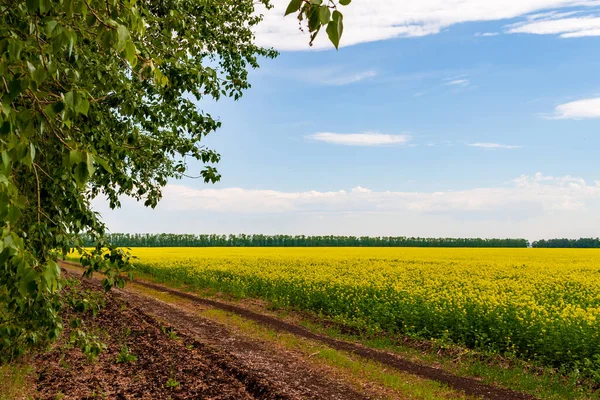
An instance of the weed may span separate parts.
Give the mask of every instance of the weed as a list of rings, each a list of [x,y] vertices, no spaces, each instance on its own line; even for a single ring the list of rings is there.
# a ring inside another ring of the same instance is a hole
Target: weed
[[[70,344],[74,345],[80,348],[83,353],[91,360],[95,360],[99,355],[103,351],[106,349],[106,345],[102,342],[100,340],[96,335],[90,334],[79,328],[76,328],[71,331],[70,338]]]
[[[176,388],[180,386],[180,382],[179,382],[172,378],[169,378],[166,383],[165,386],[168,388]]]
[[[127,345],[123,345],[119,353],[115,362],[118,364],[121,363],[127,363],[137,361],[138,357],[132,354],[131,354]]]
[[[167,327],[161,326],[161,331],[170,339],[174,340],[178,340],[180,339],[175,330],[171,327]]]

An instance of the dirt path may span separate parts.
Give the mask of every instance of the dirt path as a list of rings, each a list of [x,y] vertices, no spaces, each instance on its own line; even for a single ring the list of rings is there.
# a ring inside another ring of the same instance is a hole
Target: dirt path
[[[126,302],[128,308],[147,324],[164,327],[168,329],[172,328],[178,338],[189,348],[193,347],[195,353],[200,354],[211,367],[241,384],[250,398],[263,399],[295,399],[366,400],[376,397],[356,391],[345,382],[335,380],[332,376],[312,367],[293,353],[267,347],[262,343],[235,333],[221,325],[161,301],[130,290],[112,290],[113,294]],[[85,284],[101,289],[98,281],[84,279]],[[81,272],[66,267],[67,274],[79,278]],[[205,398],[192,396],[182,398]],[[217,396],[208,398],[230,398]]]
[[[190,314],[178,308],[131,290],[119,291],[131,303],[141,310],[167,322],[178,330],[182,329],[197,341],[199,346],[224,348],[237,361],[230,361],[224,366],[239,375],[248,374],[255,379],[269,382],[270,390],[285,398],[354,399],[368,398],[368,396],[354,391],[343,383],[329,380],[317,372],[313,371],[292,355],[282,355],[264,348],[259,344],[234,335],[226,329],[207,320]],[[243,307],[200,297],[196,295],[149,282],[136,281],[135,284],[180,298],[202,307],[208,307],[232,313],[275,330],[324,344],[335,349],[352,353],[402,371],[427,379],[443,383],[466,394],[492,400],[535,400],[534,396],[485,384],[475,379],[456,376],[439,369],[415,363],[390,353],[335,339],[312,332],[303,327],[266,315],[255,312]],[[68,270],[78,273],[71,266]]]
[[[215,348],[221,353],[226,353],[227,357],[217,356],[214,361],[222,368],[232,372],[246,383],[252,385],[256,382],[261,382],[269,387],[269,391],[282,398],[323,399],[368,399],[372,397],[353,391],[344,381],[337,381],[317,370],[312,369],[294,354],[266,347],[261,343],[234,333],[223,326],[160,301],[129,292],[122,292],[123,296],[138,309],[174,327],[178,334],[182,333],[192,340],[194,347],[206,353],[216,355]]]

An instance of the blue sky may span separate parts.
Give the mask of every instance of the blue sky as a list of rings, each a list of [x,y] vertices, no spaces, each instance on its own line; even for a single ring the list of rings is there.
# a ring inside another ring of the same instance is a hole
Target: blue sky
[[[356,0],[345,8],[345,31],[340,51],[333,51],[323,36],[311,50],[293,18],[283,19],[279,0],[257,31],[257,42],[282,50],[277,60],[262,60],[261,69],[251,72],[252,87],[241,100],[198,104],[223,122],[223,128],[205,141],[222,154],[222,181],[212,187],[193,180],[172,181],[166,189],[164,202],[153,212],[127,199],[120,211],[108,211],[101,198],[94,203],[114,232],[262,233],[511,237],[600,236],[600,122],[600,1],[529,0],[498,2],[481,0],[402,2]],[[190,173],[197,172],[200,166],[191,164]]]

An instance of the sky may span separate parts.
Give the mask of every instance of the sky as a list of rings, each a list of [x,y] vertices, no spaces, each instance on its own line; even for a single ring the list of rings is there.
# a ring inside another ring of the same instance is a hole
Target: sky
[[[120,210],[110,211],[102,197],[93,202],[112,232],[185,233],[235,233],[455,237],[517,237],[529,239],[600,236],[600,1],[578,0],[418,0],[355,0],[344,9],[344,32],[339,51],[335,51],[322,34],[311,48],[293,16],[283,18],[287,0],[276,0],[255,33],[258,44],[280,50],[279,58],[261,61],[261,68],[250,73],[251,87],[240,100],[198,104],[199,108],[218,117],[224,126],[203,143],[223,155],[218,167],[223,179],[213,186],[194,179],[173,180],[165,187],[163,200],[154,211],[126,198]],[[202,165],[190,163],[190,173],[198,172]]]

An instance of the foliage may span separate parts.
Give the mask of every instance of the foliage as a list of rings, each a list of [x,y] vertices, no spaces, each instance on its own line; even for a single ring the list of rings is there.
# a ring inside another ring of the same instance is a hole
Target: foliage
[[[79,281],[68,281],[66,289],[60,292],[59,296],[61,308],[66,309],[75,314],[71,319],[69,323],[71,330],[69,336],[69,343],[81,349],[81,351],[91,359],[97,358],[100,353],[106,349],[106,346],[96,335],[89,333],[78,314],[88,313],[95,317],[105,304],[104,298],[101,293],[91,290],[82,290],[78,285]]]
[[[532,244],[532,247],[537,248],[600,248],[600,238],[582,238],[578,239],[554,239],[534,241]]]
[[[139,258],[138,269],[165,282],[175,282],[197,288],[209,288],[238,296],[248,296],[270,300],[276,305],[313,311],[352,326],[373,331],[397,332],[427,339],[441,339],[475,348],[510,354],[571,373],[584,375],[600,381],[600,331],[597,324],[600,319],[600,253],[595,251],[528,249],[361,249],[355,248],[329,249],[224,249],[138,248],[133,251]]]
[[[72,329],[70,333],[70,344],[80,348],[83,353],[91,360],[95,359],[99,356],[102,351],[106,350],[106,345],[99,337],[88,332],[83,329],[77,327]]]
[[[123,345],[121,348],[120,352],[119,352],[115,362],[116,364],[123,363],[128,363],[132,362],[137,361],[138,357],[132,354],[131,354],[127,345]]]
[[[226,96],[238,99],[248,87],[248,69],[258,67],[258,57],[275,57],[275,51],[255,46],[252,29],[262,18],[254,13],[254,0],[203,1],[199,0],[0,0],[0,355],[11,357],[27,346],[41,345],[57,337],[62,327],[57,312],[59,305],[55,294],[61,289],[57,256],[82,245],[79,235],[85,232],[94,240],[93,250],[84,250],[82,261],[88,275],[97,272],[105,273],[104,287],[122,286],[129,270],[128,255],[102,239],[105,229],[99,217],[89,206],[94,196],[103,195],[113,208],[119,206],[119,196],[131,196],[154,208],[161,197],[161,189],[170,178],[181,178],[187,173],[187,160],[196,159],[205,165],[196,176],[207,182],[217,181],[220,177],[213,165],[221,159],[218,153],[202,145],[203,138],[220,127],[220,122],[197,108],[197,102]]]
[[[286,10],[285,15],[296,14],[301,28],[301,30],[304,22],[310,34],[310,46],[318,35],[322,27],[326,27],[326,32],[330,41],[338,50],[343,31],[343,15],[338,9],[338,4],[344,6],[350,4],[351,0],[339,0],[337,3],[333,0],[291,0]]]
[[[248,235],[244,234],[236,235],[221,235],[167,234],[130,234],[115,233],[107,235],[107,239],[115,245],[123,247],[272,247],[516,247],[524,248],[530,246],[526,239],[492,239],[470,238],[431,238],[397,237],[371,237],[337,236],[329,235],[325,236],[285,235]],[[93,245],[92,240],[84,237],[85,245]]]

